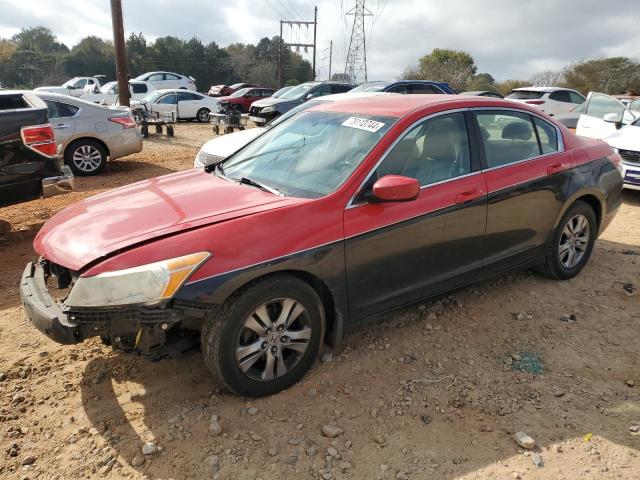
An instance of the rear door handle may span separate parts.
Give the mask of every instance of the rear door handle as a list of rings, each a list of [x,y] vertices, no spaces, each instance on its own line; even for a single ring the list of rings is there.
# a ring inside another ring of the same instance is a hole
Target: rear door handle
[[[556,163],[549,165],[547,168],[547,175],[553,175],[562,171],[564,167],[562,163]]]
[[[455,198],[455,204],[460,205],[458,204],[463,204],[468,203],[481,197],[483,194],[482,190],[475,188],[475,189],[464,191],[457,194]]]
[[[54,129],[64,129],[69,128],[69,125],[65,124],[58,124],[54,126]]]

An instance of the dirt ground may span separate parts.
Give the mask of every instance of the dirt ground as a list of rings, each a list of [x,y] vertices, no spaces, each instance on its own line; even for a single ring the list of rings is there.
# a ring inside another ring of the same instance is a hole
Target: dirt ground
[[[624,206],[597,245],[594,256],[582,274],[568,282],[553,282],[526,271],[480,284],[445,299],[396,312],[366,330],[348,336],[342,353],[324,356],[299,384],[276,396],[259,400],[241,399],[216,390],[197,351],[156,363],[112,351],[95,339],[76,346],[59,346],[41,335],[26,320],[18,296],[18,281],[26,262],[33,258],[32,238],[51,214],[89,195],[130,182],[189,168],[200,145],[212,135],[208,126],[180,124],[173,139],[155,136],[145,141],[144,152],[112,163],[101,176],[78,179],[74,194],[0,209],[0,479],[76,479],[81,478],[352,479],[640,479],[640,300],[640,293],[629,297],[618,282],[640,285],[640,192],[626,192]],[[534,451],[523,450],[512,439],[521,430],[537,441]],[[153,442],[159,451],[143,457],[141,450],[145,442]],[[335,439],[322,434],[325,425],[337,426]],[[215,414],[223,433],[209,426]]]

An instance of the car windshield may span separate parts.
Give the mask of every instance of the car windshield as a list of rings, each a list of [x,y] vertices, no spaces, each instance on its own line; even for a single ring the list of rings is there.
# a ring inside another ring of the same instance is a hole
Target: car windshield
[[[300,112],[321,104],[330,102],[330,100],[326,100],[321,98],[322,99],[313,99],[301,104],[296,107],[277,117],[269,122],[265,125],[267,128],[271,128],[281,123],[296,114]]]
[[[380,92],[392,84],[389,82],[370,82],[372,83],[367,83],[359,86],[351,90],[350,92]]]
[[[67,87],[74,86],[79,77],[74,77],[63,84],[62,83],[62,87]]]
[[[319,198],[335,191],[354,171],[373,147],[384,135],[397,119],[390,117],[334,112],[304,111],[282,122],[269,130],[235,154],[223,163],[223,173],[226,178],[246,183],[255,182],[284,195],[306,198]]]
[[[317,85],[313,83],[306,83],[297,86],[286,92],[279,97],[279,98],[288,100],[297,99],[301,97],[306,94],[309,90]]]
[[[514,90],[505,98],[509,99],[528,100],[533,100],[541,98],[545,92],[525,90]]]
[[[100,89],[101,92],[104,93],[109,93],[109,90],[117,85],[117,82],[113,81],[115,82],[109,82],[103,85]]]
[[[252,89],[250,88],[244,88],[237,91],[230,95],[230,97],[236,98],[241,97],[245,94],[249,92]]]
[[[142,99],[143,102],[152,103],[158,98],[166,92],[162,90],[157,90],[150,93],[144,97]]]
[[[271,97],[278,98],[286,92],[292,89],[294,87],[288,86],[286,87],[284,87],[276,91]]]

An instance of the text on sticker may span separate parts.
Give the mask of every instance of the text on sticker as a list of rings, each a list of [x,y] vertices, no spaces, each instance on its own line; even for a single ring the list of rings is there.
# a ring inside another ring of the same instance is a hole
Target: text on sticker
[[[360,129],[371,132],[376,132],[386,124],[376,121],[363,118],[355,117],[349,117],[346,121],[342,123],[342,126]]]

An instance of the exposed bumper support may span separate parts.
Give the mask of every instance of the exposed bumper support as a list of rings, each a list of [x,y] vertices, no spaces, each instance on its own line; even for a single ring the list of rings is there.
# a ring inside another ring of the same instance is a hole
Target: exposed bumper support
[[[26,312],[34,327],[56,342],[64,344],[74,344],[82,341],[77,324],[71,322],[59,306],[48,293],[45,282],[44,271],[42,265],[29,262],[23,273],[20,285],[20,295]]]
[[[47,177],[42,180],[42,194],[43,198],[46,198],[61,194],[71,192],[74,188],[74,177],[70,169],[67,165],[63,165],[61,171],[61,175],[53,177]]]

